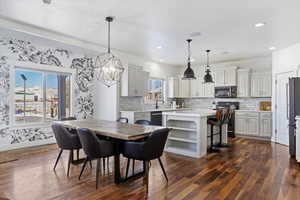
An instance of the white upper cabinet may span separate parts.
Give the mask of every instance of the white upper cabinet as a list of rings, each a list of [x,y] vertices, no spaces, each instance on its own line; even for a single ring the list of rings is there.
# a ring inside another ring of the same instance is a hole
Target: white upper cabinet
[[[213,70],[213,73],[215,77],[215,85],[216,87],[221,86],[233,86],[237,85],[237,67],[227,67],[225,68],[217,68]]]
[[[214,97],[214,83],[206,83],[205,85],[204,81],[203,76],[204,78],[204,72],[202,73],[200,73],[196,80],[191,80],[190,83],[190,88],[191,88],[190,92],[190,96],[193,97]],[[215,81],[215,78],[214,79]]]
[[[237,93],[238,97],[249,97],[250,95],[250,70],[248,69],[243,70],[241,69],[237,71]]]
[[[253,73],[251,77],[251,96],[254,97],[271,97],[272,93],[272,79],[271,74],[267,73]]]
[[[169,78],[168,79],[168,97],[171,98],[179,97],[179,78],[177,77],[171,77]]]
[[[137,69],[129,67],[129,68],[125,70],[122,76],[121,87],[121,96],[145,96],[147,93],[148,89],[149,77],[149,73],[142,70]]]
[[[190,82],[192,81],[188,80],[182,80],[181,76],[179,79],[179,97],[190,97]]]

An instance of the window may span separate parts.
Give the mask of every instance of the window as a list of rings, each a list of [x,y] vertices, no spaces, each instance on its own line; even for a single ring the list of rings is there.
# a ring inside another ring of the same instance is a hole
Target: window
[[[149,101],[153,101],[158,100],[164,101],[165,97],[164,94],[166,93],[164,92],[165,86],[164,87],[165,81],[163,79],[159,79],[151,78],[149,80],[149,85],[148,92],[145,98],[145,100]]]
[[[15,108],[14,117],[13,117],[15,125],[44,123],[70,116],[70,108],[71,110],[70,101],[70,96],[71,88],[70,86],[71,74],[64,74],[60,73],[46,72],[16,68],[15,73],[14,104]]]

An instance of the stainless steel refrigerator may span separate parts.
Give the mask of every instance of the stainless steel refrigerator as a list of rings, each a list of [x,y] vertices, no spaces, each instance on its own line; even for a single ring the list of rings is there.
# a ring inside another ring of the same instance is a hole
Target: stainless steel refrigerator
[[[288,109],[289,115],[289,148],[290,156],[294,157],[296,153],[296,135],[295,137],[296,130],[296,126],[295,117],[299,115],[300,115],[300,77],[296,77],[294,78],[290,78],[289,81],[289,96],[288,94],[289,102],[289,111]]]

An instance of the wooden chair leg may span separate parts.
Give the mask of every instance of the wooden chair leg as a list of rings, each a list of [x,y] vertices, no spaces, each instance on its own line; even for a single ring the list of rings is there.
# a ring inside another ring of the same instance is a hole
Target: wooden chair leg
[[[149,181],[149,161],[143,161],[145,162],[144,166],[145,168],[144,183],[146,186],[146,193],[148,193]]]
[[[98,189],[99,175],[101,168],[100,170],[101,166],[101,158],[97,159],[96,176],[96,189]]]
[[[127,164],[125,178],[129,177],[128,176],[129,167],[130,163],[130,159],[128,157],[127,162]]]
[[[78,179],[80,180],[81,177],[86,165],[89,160],[90,159],[86,158],[83,165]]]
[[[134,171],[135,163],[135,159],[133,159],[132,166],[132,175],[134,175]]]
[[[73,161],[73,150],[70,150],[69,159],[68,164],[67,175],[69,178],[70,166]]]
[[[63,149],[61,149],[59,153],[54,166],[54,170],[55,170],[59,160],[63,151]]]
[[[168,183],[168,178],[165,171],[163,164],[160,158],[158,158],[161,168],[165,177]]]

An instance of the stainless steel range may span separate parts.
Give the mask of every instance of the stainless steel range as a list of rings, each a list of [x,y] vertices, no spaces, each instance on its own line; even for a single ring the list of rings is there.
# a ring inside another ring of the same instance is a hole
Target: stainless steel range
[[[231,108],[229,109],[238,110],[239,108],[239,102],[217,102],[216,109]],[[231,137],[235,137],[235,114],[234,112],[228,124],[228,136]]]

